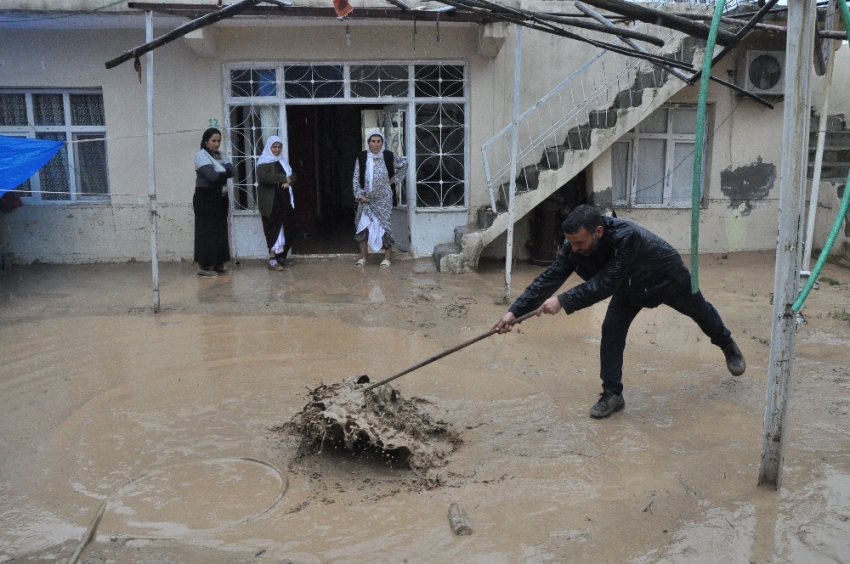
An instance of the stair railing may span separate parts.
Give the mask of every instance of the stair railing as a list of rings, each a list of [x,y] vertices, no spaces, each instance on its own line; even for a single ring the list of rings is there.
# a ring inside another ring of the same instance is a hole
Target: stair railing
[[[563,165],[564,151],[589,149],[591,130],[612,125],[617,107],[640,105],[637,99],[643,89],[660,85],[666,73],[646,61],[601,49],[597,54],[583,64],[531,107],[518,117],[517,194],[533,190],[529,174],[536,170],[557,169]],[[506,192],[510,179],[510,142],[513,123],[507,125],[481,146],[482,156],[492,209],[498,213],[496,188],[502,201],[507,202]],[[670,56],[673,52],[676,60],[684,60],[686,34],[665,28],[655,28],[661,30],[659,37],[665,41],[665,47],[648,49],[651,54]],[[696,10],[710,12],[715,4],[691,0],[672,0],[655,4],[672,3],[705,6]],[[726,13],[738,7],[739,1],[727,3]],[[649,25],[639,22],[631,27],[636,30]]]

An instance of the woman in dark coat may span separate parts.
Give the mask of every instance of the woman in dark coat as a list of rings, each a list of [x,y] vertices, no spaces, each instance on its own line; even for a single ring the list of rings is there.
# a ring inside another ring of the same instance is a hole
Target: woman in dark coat
[[[233,176],[233,167],[231,163],[225,163],[219,151],[222,139],[219,129],[211,128],[205,131],[202,137],[201,148],[195,155],[195,167],[196,175],[193,205],[195,216],[195,230],[194,261],[199,265],[198,276],[211,277],[231,272],[224,264],[230,260],[227,219],[229,208],[229,201],[227,189],[227,180]]]
[[[269,251],[269,270],[281,271],[284,266],[293,266],[286,258],[295,237],[296,219],[294,208],[293,182],[295,177],[290,166],[283,155],[283,147],[281,138],[277,136],[270,136],[265,145],[263,152],[257,162],[258,206],[262,219],[264,233]]]

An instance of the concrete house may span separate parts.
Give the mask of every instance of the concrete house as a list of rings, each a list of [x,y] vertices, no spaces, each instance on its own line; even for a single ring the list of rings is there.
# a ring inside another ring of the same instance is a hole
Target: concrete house
[[[254,162],[267,135],[280,135],[297,177],[298,255],[332,255],[355,252],[351,182],[354,160],[367,129],[382,127],[393,149],[411,159],[405,184],[399,187],[393,222],[400,249],[416,256],[435,256],[442,270],[460,272],[475,269],[480,257],[505,257],[506,193],[510,180],[509,153],[516,27],[456,11],[427,11],[443,5],[425,1],[406,12],[380,0],[357,1],[348,20],[337,19],[330,1],[297,0],[289,7],[266,3],[154,49],[154,151],[159,260],[193,260],[193,155],[207,126],[224,131],[223,149],[238,170],[231,188],[230,236],[234,258],[259,258],[267,255],[256,203]],[[66,148],[19,189],[25,206],[0,217],[0,250],[19,264],[150,260],[147,112],[145,56],[137,72],[131,60],[107,70],[105,63],[146,42],[146,11],[152,12],[153,38],[216,9],[214,1],[11,0],[0,7],[0,135],[65,140]],[[650,63],[526,28],[522,40],[515,252],[519,259],[547,252],[549,231],[568,207],[587,200],[640,223],[687,253],[690,234],[696,90]],[[714,74],[755,92],[774,104],[772,111],[718,84],[711,84],[701,207],[701,252],[717,253],[775,248],[781,147],[784,33],[758,31],[715,68]],[[847,170],[846,98],[834,94],[814,245],[820,249],[836,215]],[[664,47],[645,46],[650,51],[700,66],[701,43],[669,29],[638,23],[635,28],[664,40]],[[846,42],[838,54],[832,93],[848,92],[850,58]],[[522,0],[518,5],[532,10],[578,14],[571,1]],[[712,5],[662,2],[660,8],[710,15]],[[834,253],[848,253],[850,226],[841,233]],[[616,43],[614,37],[586,31],[582,36]],[[748,3],[729,7],[750,12]],[[812,100],[819,103],[818,78]]]

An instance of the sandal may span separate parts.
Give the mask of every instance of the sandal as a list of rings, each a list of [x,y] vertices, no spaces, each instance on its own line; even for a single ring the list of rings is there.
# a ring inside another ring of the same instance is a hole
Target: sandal
[[[366,262],[366,260],[362,258],[355,263],[355,267],[357,267],[361,268],[365,266]]]
[[[385,259],[380,263],[380,267],[384,268],[388,268],[392,265],[391,264],[390,260],[386,259]]]

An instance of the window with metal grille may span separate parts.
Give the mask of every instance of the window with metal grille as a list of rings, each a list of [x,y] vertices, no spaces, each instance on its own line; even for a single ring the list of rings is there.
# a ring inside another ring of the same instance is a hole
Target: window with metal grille
[[[105,138],[106,130],[103,97],[100,91],[18,90],[1,89],[0,94],[0,135],[63,141],[67,143],[42,169],[16,190],[31,203],[90,201],[108,201],[109,193],[106,142]]]

